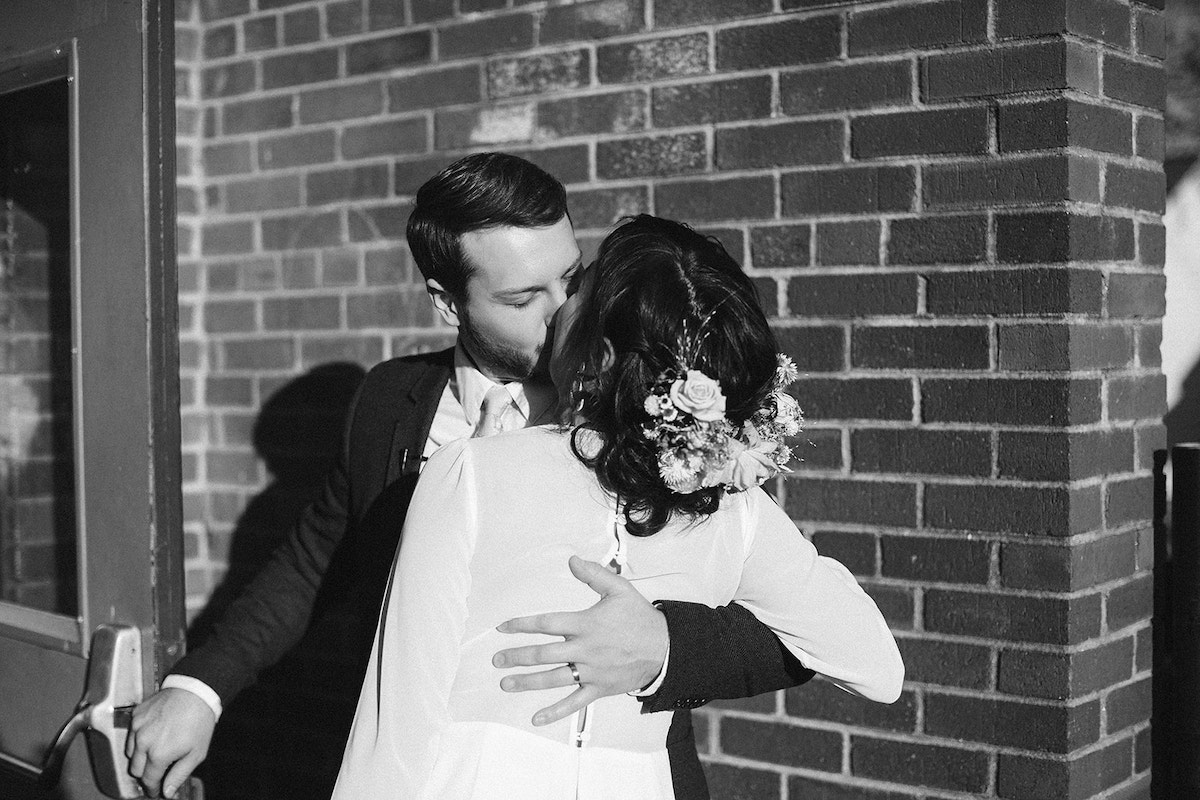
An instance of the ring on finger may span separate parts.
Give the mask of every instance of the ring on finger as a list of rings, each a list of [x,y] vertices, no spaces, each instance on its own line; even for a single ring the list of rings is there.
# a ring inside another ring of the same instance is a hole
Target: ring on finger
[[[566,662],[566,665],[570,671],[575,684],[581,685],[581,677],[576,665],[574,662]]]

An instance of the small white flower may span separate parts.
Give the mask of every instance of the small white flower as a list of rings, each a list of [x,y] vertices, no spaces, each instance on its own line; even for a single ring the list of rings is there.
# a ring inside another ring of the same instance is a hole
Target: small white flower
[[[675,492],[683,494],[692,492],[699,488],[699,477],[695,468],[689,458],[681,458],[672,451],[666,451],[659,456],[659,469],[660,475],[668,488]]]
[[[652,395],[648,395],[644,402],[644,411],[651,416],[660,416],[662,412],[662,408],[658,396]]]
[[[800,432],[802,416],[799,405],[795,398],[783,392],[776,392],[773,396],[776,408],[776,415],[774,421],[775,426],[784,436],[793,436]]]
[[[777,357],[776,384],[780,389],[789,385],[797,380],[799,376],[797,367],[792,359],[786,355],[779,353]]]

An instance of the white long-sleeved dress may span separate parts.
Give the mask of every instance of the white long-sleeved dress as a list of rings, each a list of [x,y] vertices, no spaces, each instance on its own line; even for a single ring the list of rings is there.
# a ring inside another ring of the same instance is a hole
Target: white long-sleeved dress
[[[550,641],[546,636],[500,634],[495,628],[507,618],[591,606],[598,597],[567,570],[569,555],[603,563],[622,562],[622,574],[649,600],[674,599],[720,606],[736,600],[769,626],[802,663],[849,691],[872,700],[892,703],[899,695],[904,672],[896,644],[876,606],[841,564],[819,555],[774,501],[760,489],[725,496],[718,511],[699,523],[674,522],[652,537],[632,537],[619,526],[615,503],[570,450],[569,436],[549,426],[449,444],[429,459],[412,500],[333,800],[484,800],[673,797],[665,740],[672,715],[640,713],[640,701],[625,695],[600,699],[582,713],[542,728],[531,725],[533,713],[556,699],[546,692],[503,693],[498,684],[505,672],[491,666],[492,654],[503,648]]]

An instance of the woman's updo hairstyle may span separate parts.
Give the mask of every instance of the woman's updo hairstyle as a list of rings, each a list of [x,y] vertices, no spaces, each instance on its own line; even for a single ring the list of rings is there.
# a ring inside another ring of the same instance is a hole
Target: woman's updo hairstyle
[[[602,486],[625,503],[629,533],[641,536],[656,534],[675,513],[695,519],[717,510],[723,489],[715,486],[683,495],[670,491],[659,474],[657,445],[643,436],[643,423],[650,419],[643,406],[652,386],[667,370],[696,369],[719,381],[726,400],[726,419],[739,426],[761,407],[774,383],[777,343],[758,302],[755,286],[716,238],[702,236],[684,224],[641,214],[624,222],[602,241],[590,276],[591,290],[582,300],[566,344],[565,359],[581,367],[570,401],[586,421],[584,425],[601,433],[601,446],[584,453],[575,435],[571,441],[575,454],[595,472]]]

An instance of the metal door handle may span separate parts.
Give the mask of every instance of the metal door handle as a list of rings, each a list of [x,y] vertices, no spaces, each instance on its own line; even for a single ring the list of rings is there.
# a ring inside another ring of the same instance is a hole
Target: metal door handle
[[[43,763],[39,781],[46,788],[58,785],[66,754],[75,736],[81,732],[85,733],[97,786],[106,796],[123,799],[144,797],[138,784],[128,771],[128,761],[124,754],[124,746],[133,706],[142,698],[142,680],[140,634],[135,627],[106,625],[98,628],[93,636],[85,692],[71,718],[64,724]]]

